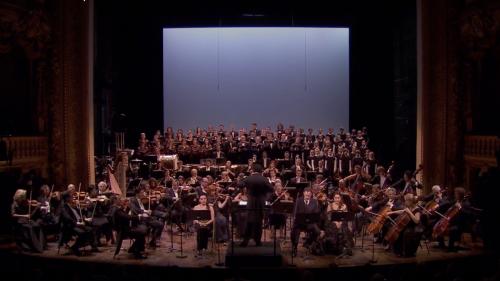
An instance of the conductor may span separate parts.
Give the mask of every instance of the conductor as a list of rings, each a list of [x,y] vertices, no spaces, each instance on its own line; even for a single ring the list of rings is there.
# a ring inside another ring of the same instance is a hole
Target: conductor
[[[256,246],[261,246],[262,224],[264,214],[263,211],[268,193],[273,192],[273,188],[268,179],[262,175],[262,168],[260,165],[254,164],[252,174],[243,180],[243,185],[247,188],[248,200],[247,207],[248,211],[246,226],[242,242],[239,246],[246,247],[250,239],[253,238]]]

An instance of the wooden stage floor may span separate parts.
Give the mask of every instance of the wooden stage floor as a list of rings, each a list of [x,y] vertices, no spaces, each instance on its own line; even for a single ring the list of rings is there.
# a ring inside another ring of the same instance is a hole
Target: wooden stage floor
[[[410,263],[423,263],[435,261],[468,257],[479,256],[484,254],[482,243],[478,242],[473,243],[466,234],[461,245],[468,249],[453,253],[435,248],[436,243],[428,243],[428,246],[423,240],[415,257],[407,258],[398,257],[391,252],[386,251],[381,244],[374,244],[374,263],[372,253],[373,245],[371,236],[365,236],[362,242],[360,237],[356,238],[356,243],[352,256],[339,257],[332,255],[318,256],[308,255],[305,249],[299,244],[297,257],[291,258],[291,244],[287,234],[287,240],[280,239],[282,235],[278,234],[278,245],[281,249],[284,267],[291,266],[299,268],[319,268],[364,266],[368,264],[377,265],[405,264]],[[25,254],[50,259],[60,259],[85,262],[123,264],[137,264],[158,267],[180,267],[184,268],[225,267],[216,265],[219,261],[217,245],[209,241],[209,248],[201,258],[196,256],[195,246],[196,240],[196,234],[183,234],[183,252],[186,258],[177,258],[181,247],[179,233],[174,232],[173,246],[174,252],[170,251],[171,246],[170,233],[165,230],[159,247],[155,249],[147,249],[148,258],[143,260],[135,260],[127,251],[130,244],[129,240],[124,240],[121,251],[117,257],[112,258],[116,247],[112,245],[100,247],[101,253],[93,253],[79,257],[65,254],[69,251],[63,247],[58,254],[56,243],[49,243],[49,249],[42,254]],[[224,263],[226,252],[229,244],[219,244],[220,250],[220,260]],[[264,241],[272,241],[270,237],[271,231],[265,229]],[[248,247],[254,247],[252,240]]]

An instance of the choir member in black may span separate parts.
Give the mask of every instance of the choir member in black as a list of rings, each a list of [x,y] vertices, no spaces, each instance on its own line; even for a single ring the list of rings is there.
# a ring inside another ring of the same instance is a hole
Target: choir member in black
[[[291,170],[294,171],[298,169],[300,169],[304,171],[305,171],[306,166],[302,163],[302,161],[300,157],[296,157],[295,160],[295,162],[293,166],[291,166]]]
[[[45,243],[45,236],[41,224],[39,204],[30,207],[31,202],[27,199],[26,190],[22,189],[18,189],[13,196],[13,202],[11,206],[11,217],[15,222],[14,231],[17,245],[22,250],[36,252],[40,253],[43,252]]]
[[[307,240],[303,246],[308,247],[312,242],[317,240],[317,239],[320,234],[320,229],[317,223],[310,223],[305,225],[301,225],[295,219],[293,225],[291,234],[292,244],[292,254],[295,256],[297,253],[297,247],[301,230],[302,231],[306,231],[309,235]],[[305,188],[303,192],[303,196],[297,199],[295,204],[294,215],[294,219],[297,214],[313,214],[321,212],[320,211],[318,200],[312,197],[312,192],[310,188]]]
[[[375,153],[371,151],[370,151],[366,160],[365,161],[365,169],[368,174],[372,177],[374,177],[376,172],[377,172],[378,163],[376,159],[375,158]]]
[[[352,249],[354,245],[353,240],[352,233],[349,228],[347,221],[332,221],[331,216],[332,212],[348,212],[347,205],[343,202],[340,194],[336,193],[333,197],[333,202],[330,203],[327,208],[327,216],[324,227],[324,231],[321,231],[320,238],[323,243],[323,248],[326,253],[352,255]]]
[[[257,162],[266,170],[267,170],[271,164],[272,161],[271,158],[268,157],[268,153],[265,151],[262,152],[262,156],[261,159]]]
[[[295,177],[293,177],[290,181],[290,185],[294,186],[292,185],[299,183],[304,183],[308,181],[303,177],[302,176],[302,169],[300,169],[300,168],[295,170]]]
[[[197,234],[197,247],[198,255],[202,255],[202,251],[207,249],[209,235],[212,230],[212,225],[214,221],[214,211],[213,207],[208,204],[206,195],[201,195],[199,199],[199,204],[193,207],[193,210],[208,210],[210,213],[210,220],[203,221],[195,220],[193,221]]]
[[[384,189],[391,185],[391,181],[389,176],[388,176],[384,167],[382,166],[378,166],[377,169],[377,175],[372,178],[371,180],[371,184],[375,185],[376,183],[382,189]]]
[[[77,235],[76,241],[70,248],[71,252],[77,256],[81,256],[80,248],[86,245],[90,244],[92,248],[92,252],[99,252],[97,245],[97,241],[94,230],[91,226],[87,225],[91,223],[91,219],[83,217],[81,209],[77,207],[79,203],[74,201],[73,196],[66,192],[63,196],[64,202],[61,213],[63,242],[68,242],[71,237]]]
[[[335,151],[331,148],[329,148],[325,157],[325,168],[328,175],[333,175],[334,171],[334,168],[336,168],[336,158],[334,152]]]
[[[145,237],[147,233],[147,226],[141,223],[138,216],[133,215],[129,215],[129,200],[124,198],[125,199],[119,199],[115,197],[113,198],[114,204],[113,202],[114,207],[113,218],[115,228],[122,237],[128,237],[134,241],[128,251],[130,253],[137,259],[144,259],[148,257],[144,254],[145,250]]]
[[[394,214],[401,215],[405,214],[409,216],[410,220],[408,224],[401,231],[397,239],[392,246],[392,248],[396,255],[404,257],[414,257],[418,248],[423,231],[421,224],[421,208],[418,207],[416,203],[417,203],[415,196],[410,193],[404,195],[405,209],[389,212],[390,215]]]
[[[255,242],[256,246],[261,246],[262,225],[265,203],[267,195],[273,191],[273,187],[269,182],[262,174],[262,167],[259,165],[254,165],[253,172],[251,175],[243,180],[244,185],[247,189],[248,195],[248,199],[247,206],[248,210],[245,233],[241,245],[243,247],[247,246],[250,239],[252,238]]]
[[[143,188],[139,186],[135,191],[135,196],[131,198],[129,204],[132,215],[139,216],[142,220],[148,227],[151,232],[151,239],[149,245],[152,248],[156,248],[161,238],[163,227],[164,229],[164,222],[152,216],[153,212],[150,208],[146,209],[142,201],[142,200],[147,198]]]

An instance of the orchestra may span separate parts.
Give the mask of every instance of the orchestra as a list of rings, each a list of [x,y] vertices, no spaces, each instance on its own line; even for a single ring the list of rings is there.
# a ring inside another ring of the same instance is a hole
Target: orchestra
[[[91,252],[98,252],[104,237],[107,245],[115,243],[120,239],[134,239],[128,252],[138,259],[148,258],[145,247],[147,240],[150,249],[159,248],[165,226],[174,225],[177,231],[186,231],[195,234],[197,255],[204,256],[210,236],[217,243],[230,242],[230,225],[234,225],[236,234],[242,241],[240,246],[245,247],[252,238],[259,247],[263,230],[270,225],[290,234],[293,255],[297,255],[301,235],[305,233],[306,241],[301,245],[313,254],[354,255],[354,237],[368,235],[402,258],[414,256],[421,241],[426,240],[436,243],[449,251],[457,251],[461,235],[479,211],[472,207],[464,188],[456,187],[451,192],[436,185],[432,186],[431,193],[416,195],[425,188],[415,178],[421,167],[398,176],[392,173],[393,162],[387,170],[370,149],[366,129],[350,132],[340,128],[338,134],[330,127],[325,135],[322,129],[318,131],[279,127],[275,133],[269,128],[259,129],[253,125],[251,130],[236,130],[224,131],[224,127],[184,131],[168,128],[163,135],[158,131],[150,142],[145,133],[140,134],[137,149],[127,174],[130,189],[127,194],[118,194],[104,177],[95,187],[69,184],[65,191],[46,185],[35,191],[37,200],[31,200],[31,192],[20,188],[14,195],[11,214],[16,223],[16,229],[20,234],[18,244],[25,251],[43,252],[46,248],[45,235],[60,226],[61,246],[68,245],[70,253],[80,256],[85,245],[91,245]],[[182,165],[167,162],[149,163],[151,154],[173,154]],[[293,208],[286,212],[285,204],[290,204]],[[137,164],[145,173],[137,173]]]

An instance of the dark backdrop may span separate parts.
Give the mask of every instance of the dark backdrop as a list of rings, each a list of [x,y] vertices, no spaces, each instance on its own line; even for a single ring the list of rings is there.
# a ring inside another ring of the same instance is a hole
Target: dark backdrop
[[[150,136],[157,129],[162,129],[163,116],[162,107],[162,27],[245,26],[345,26],[351,28],[350,95],[350,128],[368,127],[372,147],[383,162],[395,159],[400,161],[402,167],[414,168],[415,150],[416,64],[415,58],[416,28],[415,1],[384,1],[370,2],[357,0],[331,4],[303,3],[297,6],[266,4],[234,4],[228,7],[218,4],[203,6],[187,3],[180,7],[169,1],[96,1],[96,78],[95,82],[96,132],[96,155],[107,154],[112,148],[112,130],[126,130],[126,142],[129,147],[135,147],[138,134],[144,131]]]

